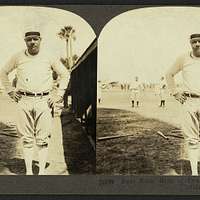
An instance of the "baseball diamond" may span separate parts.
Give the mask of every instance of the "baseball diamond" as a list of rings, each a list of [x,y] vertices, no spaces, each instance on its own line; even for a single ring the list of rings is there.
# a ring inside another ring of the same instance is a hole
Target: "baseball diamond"
[[[161,109],[159,106],[159,97],[154,95],[154,89],[147,89],[141,93],[141,98],[142,106],[134,108],[130,105],[129,98],[129,93],[116,88],[102,90],[102,103],[98,105],[97,114],[97,169],[97,174],[108,174],[117,175],[121,174],[128,175],[191,175],[191,171],[190,164],[188,160],[188,156],[185,150],[185,144],[178,120],[176,120],[177,116],[173,112],[179,113],[180,109],[179,103],[178,103],[171,97],[166,95],[166,101],[168,102],[165,108]]]

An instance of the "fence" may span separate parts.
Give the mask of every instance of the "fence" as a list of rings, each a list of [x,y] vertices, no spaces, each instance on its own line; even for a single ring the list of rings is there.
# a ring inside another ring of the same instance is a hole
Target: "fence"
[[[87,133],[91,137],[94,142],[96,141],[96,94],[97,72],[97,40],[95,39],[92,43],[86,50],[82,56],[81,56],[72,69],[71,75],[70,86],[70,92],[72,99],[72,109],[75,114],[77,118],[79,118],[85,129]]]

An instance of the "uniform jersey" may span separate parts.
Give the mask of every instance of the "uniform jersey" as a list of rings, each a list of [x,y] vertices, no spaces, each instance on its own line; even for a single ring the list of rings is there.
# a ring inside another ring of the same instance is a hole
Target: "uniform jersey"
[[[168,72],[169,73],[173,75],[174,74],[176,74],[181,71],[182,72],[182,76],[183,90],[188,91],[186,92],[194,93],[200,95],[200,83],[199,79],[200,71],[200,58],[194,57],[191,52],[189,54],[189,52],[181,56],[177,59],[175,63],[172,67]],[[170,79],[168,82],[168,86],[172,94],[176,92],[175,80]]]
[[[165,80],[161,80],[159,86],[159,93],[161,100],[165,100],[166,96],[166,87]]]
[[[100,82],[97,82],[97,98],[100,99],[101,99],[102,95],[102,91],[101,84]]]
[[[135,81],[135,80],[131,82],[130,86],[130,90],[134,91],[138,91],[139,93],[140,85],[139,81]]]
[[[5,87],[8,92],[14,90],[10,83],[7,75],[16,68],[17,76],[17,80],[16,89],[25,92],[39,93],[49,91],[53,88],[53,81],[52,72],[54,71],[60,76],[59,83],[60,87],[59,88],[61,93],[64,94],[64,90],[67,86],[69,79],[69,73],[65,67],[59,62],[59,60],[52,57],[50,55],[39,52],[39,54],[33,56],[28,53],[29,52],[24,50],[14,55],[6,64],[1,71],[2,71],[1,76],[2,83]]]

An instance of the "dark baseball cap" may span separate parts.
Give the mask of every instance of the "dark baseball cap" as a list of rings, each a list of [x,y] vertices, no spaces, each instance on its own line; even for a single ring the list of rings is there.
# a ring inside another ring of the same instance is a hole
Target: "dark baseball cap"
[[[194,33],[196,34],[191,34],[190,37],[190,39],[196,38],[200,38],[200,33]]]
[[[30,31],[25,33],[25,37],[32,36],[40,36],[40,32],[36,31]]]

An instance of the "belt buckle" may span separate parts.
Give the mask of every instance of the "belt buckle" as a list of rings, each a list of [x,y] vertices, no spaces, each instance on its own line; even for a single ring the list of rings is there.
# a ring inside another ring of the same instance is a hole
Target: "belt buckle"
[[[21,91],[18,93],[20,93],[25,96],[27,96],[26,92]]]
[[[191,98],[191,93],[189,92],[184,92],[183,94],[187,97]]]

